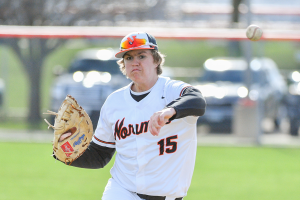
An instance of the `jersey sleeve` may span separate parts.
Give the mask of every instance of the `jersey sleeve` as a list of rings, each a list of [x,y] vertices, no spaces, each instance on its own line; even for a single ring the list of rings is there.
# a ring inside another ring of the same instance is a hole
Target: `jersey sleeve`
[[[71,165],[71,166],[83,168],[94,169],[102,168],[108,164],[113,156],[115,152],[115,149],[102,146],[96,144],[92,141],[86,150],[79,158],[74,161],[70,163],[66,163],[67,165]]]
[[[200,91],[194,88],[190,85],[180,81],[177,81],[168,88],[172,88],[167,90],[169,98],[166,107],[170,108],[174,108],[176,112],[176,114],[169,119],[169,122],[175,119],[177,119],[184,118],[189,116],[194,117],[202,116],[205,112],[206,104],[206,102]],[[193,120],[192,118],[191,122],[195,122],[194,118]]]
[[[164,93],[165,92],[166,103],[169,104],[169,103],[183,95],[184,91],[189,87],[193,87],[191,85],[181,81],[171,80],[166,85]]]
[[[115,148],[115,140],[112,129],[112,125],[108,122],[106,105],[105,102],[101,109],[98,124],[93,137],[92,140],[95,144],[102,146],[111,148]]]

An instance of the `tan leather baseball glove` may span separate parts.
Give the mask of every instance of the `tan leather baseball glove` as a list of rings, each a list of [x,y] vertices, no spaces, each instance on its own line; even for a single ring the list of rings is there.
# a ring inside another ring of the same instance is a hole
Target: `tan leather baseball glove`
[[[45,114],[56,115],[55,119],[54,126],[52,125],[45,119],[46,123],[49,125],[48,128],[53,128],[54,130],[53,151],[56,158],[65,163],[71,165],[72,162],[82,155],[87,148],[92,138],[93,134],[93,129],[92,122],[90,118],[86,112],[77,102],[71,95],[67,95],[60,108],[57,113],[48,110]]]

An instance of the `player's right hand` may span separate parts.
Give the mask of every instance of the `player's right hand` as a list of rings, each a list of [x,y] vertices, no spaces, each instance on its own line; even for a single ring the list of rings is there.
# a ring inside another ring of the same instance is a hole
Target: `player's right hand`
[[[176,114],[176,112],[174,108],[167,108],[160,111],[156,112],[152,115],[150,119],[149,124],[148,123],[150,133],[154,136],[158,136],[159,133],[161,128],[168,122],[170,118]]]

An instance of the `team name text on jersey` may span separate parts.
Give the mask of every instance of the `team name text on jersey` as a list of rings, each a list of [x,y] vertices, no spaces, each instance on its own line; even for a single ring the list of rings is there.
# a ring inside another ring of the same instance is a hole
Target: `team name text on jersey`
[[[142,133],[144,133],[148,131],[148,126],[149,120],[144,122],[142,122],[139,124],[135,124],[135,130],[133,124],[129,124],[128,127],[124,126],[123,126],[125,118],[123,118],[119,124],[119,119],[115,124],[114,135],[115,139],[118,138],[119,140],[124,139],[125,139],[131,135],[132,134],[138,135]]]

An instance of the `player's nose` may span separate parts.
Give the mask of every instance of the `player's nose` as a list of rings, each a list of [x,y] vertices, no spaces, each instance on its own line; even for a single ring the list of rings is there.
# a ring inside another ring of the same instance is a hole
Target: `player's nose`
[[[139,65],[139,61],[138,57],[134,56],[132,61],[132,65],[136,66]]]

